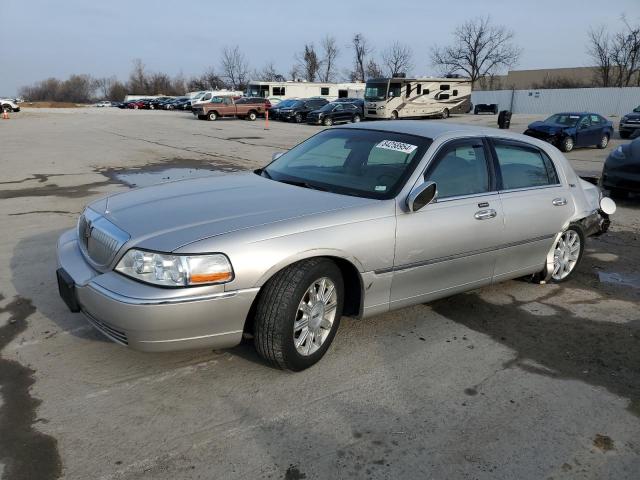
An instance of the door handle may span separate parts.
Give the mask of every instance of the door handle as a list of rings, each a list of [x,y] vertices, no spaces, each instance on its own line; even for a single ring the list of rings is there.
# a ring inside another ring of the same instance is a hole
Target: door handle
[[[475,213],[474,218],[478,220],[484,220],[493,218],[497,216],[497,212],[493,209],[488,209],[484,210],[481,210]]]
[[[567,204],[567,202],[566,198],[562,198],[561,197],[553,199],[552,204],[555,206],[563,206]]]

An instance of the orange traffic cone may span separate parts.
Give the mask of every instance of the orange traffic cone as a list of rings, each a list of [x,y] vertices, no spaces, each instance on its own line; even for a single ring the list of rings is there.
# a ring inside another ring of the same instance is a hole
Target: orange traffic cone
[[[2,119],[7,119],[11,118],[9,116],[9,112],[7,110],[3,110],[2,117]]]

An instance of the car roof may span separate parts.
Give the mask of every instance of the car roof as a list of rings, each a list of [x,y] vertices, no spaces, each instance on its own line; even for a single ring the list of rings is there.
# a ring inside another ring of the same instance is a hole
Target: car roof
[[[508,132],[494,128],[447,122],[428,120],[384,120],[380,121],[370,122],[366,124],[349,124],[336,128],[355,128],[375,130],[409,134],[435,139],[442,136],[448,136],[454,134],[488,136],[505,136],[517,138],[524,138],[530,141],[532,137],[525,137],[524,135]]]

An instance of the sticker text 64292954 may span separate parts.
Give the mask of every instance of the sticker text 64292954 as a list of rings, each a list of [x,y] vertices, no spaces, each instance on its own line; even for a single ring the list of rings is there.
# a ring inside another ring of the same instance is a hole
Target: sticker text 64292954
[[[378,148],[396,151],[401,152],[408,154],[412,153],[418,146],[407,143],[389,140],[382,140],[375,146]]]

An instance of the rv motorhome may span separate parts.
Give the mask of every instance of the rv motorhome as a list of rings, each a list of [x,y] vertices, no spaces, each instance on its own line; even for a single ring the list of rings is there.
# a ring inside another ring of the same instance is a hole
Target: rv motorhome
[[[434,117],[446,118],[453,113],[468,113],[471,109],[471,81],[466,78],[406,78],[394,77],[371,79],[367,81],[364,98],[365,102],[365,117],[371,119],[384,119]]]
[[[330,101],[340,98],[362,98],[364,93],[365,83],[329,83],[289,81],[279,82],[251,81],[248,85],[246,95],[254,97],[263,97],[272,100],[282,100],[288,98],[306,98],[315,97],[324,98]]]

